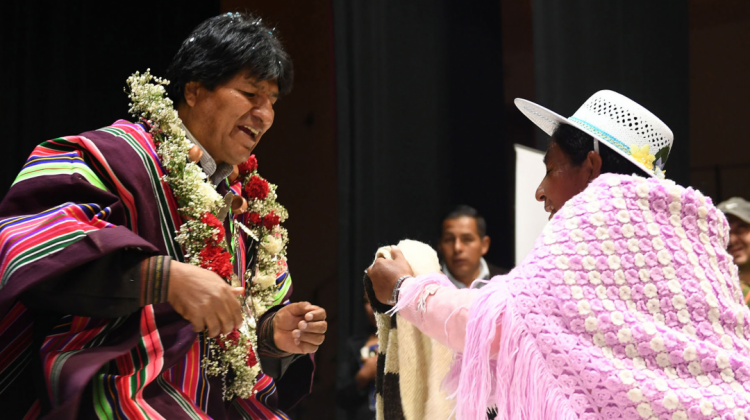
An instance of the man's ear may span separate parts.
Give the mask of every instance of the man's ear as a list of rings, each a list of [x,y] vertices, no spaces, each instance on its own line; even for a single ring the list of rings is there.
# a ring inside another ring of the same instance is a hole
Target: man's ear
[[[184,90],[184,95],[185,101],[188,106],[193,107],[197,101],[198,92],[201,87],[200,82],[195,81],[191,81],[186,84]]]
[[[596,178],[601,174],[602,160],[601,155],[594,151],[590,151],[587,156],[586,161],[591,170],[591,174],[589,179],[589,183]]]
[[[489,249],[491,241],[490,237],[487,235],[485,235],[482,239],[482,256],[486,255]]]

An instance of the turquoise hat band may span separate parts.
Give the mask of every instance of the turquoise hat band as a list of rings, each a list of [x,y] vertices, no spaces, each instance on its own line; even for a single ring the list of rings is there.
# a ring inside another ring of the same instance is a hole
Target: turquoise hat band
[[[607,133],[585,121],[582,120],[575,117],[569,117],[569,120],[574,121],[582,125],[589,131],[599,136],[618,149],[629,155],[631,154],[631,150],[629,146]]]

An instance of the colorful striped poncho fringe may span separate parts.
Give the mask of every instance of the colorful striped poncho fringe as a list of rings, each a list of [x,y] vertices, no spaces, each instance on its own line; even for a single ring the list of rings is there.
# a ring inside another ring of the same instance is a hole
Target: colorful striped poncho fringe
[[[22,304],[20,299],[25,291],[45,280],[119,249],[136,248],[183,261],[182,251],[174,238],[181,221],[174,198],[166,182],[152,139],[142,126],[121,120],[110,126],[80,135],[49,140],[35,148],[0,207],[0,394],[20,383],[20,379],[35,372],[31,355],[39,350],[47,394],[51,407],[50,418],[157,419],[204,419],[209,418],[288,419],[278,408],[277,384],[271,377],[260,374],[254,398],[225,403],[222,399],[222,379],[207,376],[200,363],[208,348],[203,334],[196,335],[189,324],[166,303],[145,306],[140,312],[116,319],[100,319],[69,315],[60,319],[36,349],[33,345],[33,313]],[[242,281],[249,243],[243,233],[234,259],[235,269]],[[32,391],[28,401],[14,401],[22,406],[24,418],[33,419],[41,414],[41,404]],[[277,303],[287,302],[291,291],[291,278],[284,272],[277,281]]]

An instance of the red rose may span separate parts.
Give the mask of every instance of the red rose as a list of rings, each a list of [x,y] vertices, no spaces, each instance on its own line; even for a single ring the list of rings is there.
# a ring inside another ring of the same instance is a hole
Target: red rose
[[[221,277],[225,279],[230,278],[233,273],[233,269],[231,261],[231,255],[227,252],[223,252],[218,258],[214,260],[211,269],[215,272]]]
[[[272,228],[280,223],[280,217],[277,215],[272,211],[267,215],[263,218],[263,224],[266,229],[271,230]]]
[[[224,239],[225,235],[225,231],[223,226],[216,216],[211,213],[206,213],[200,220],[211,228],[219,230],[216,236],[216,242],[220,242]]]
[[[233,268],[231,262],[231,255],[221,247],[212,245],[209,245],[199,253],[202,262],[201,267],[212,271],[221,277],[225,279],[229,278],[233,272]]]
[[[240,335],[239,331],[235,329],[231,332],[223,339],[221,335],[216,337],[216,341],[219,346],[222,350],[227,350],[227,343],[231,343],[231,345],[235,346],[239,344]]]
[[[253,175],[245,188],[249,198],[252,199],[256,199],[265,200],[269,192],[269,186],[267,182],[261,178]]]
[[[227,339],[235,346],[239,343],[240,335],[239,331],[235,329],[227,335]]]
[[[213,245],[209,245],[202,249],[200,253],[201,260],[203,265],[207,265],[220,254],[223,250],[221,247]]]
[[[222,336],[218,336],[216,339],[216,343],[217,343],[221,350],[226,350],[226,345],[224,341],[221,337]]]
[[[249,220],[255,225],[256,225],[260,224],[262,219],[261,218],[258,212],[253,212],[249,214]]]
[[[255,155],[251,155],[248,160],[238,165],[239,173],[241,176],[245,176],[257,169],[258,165]]]
[[[247,366],[251,367],[257,364],[257,359],[251,347],[248,351],[247,360]]]

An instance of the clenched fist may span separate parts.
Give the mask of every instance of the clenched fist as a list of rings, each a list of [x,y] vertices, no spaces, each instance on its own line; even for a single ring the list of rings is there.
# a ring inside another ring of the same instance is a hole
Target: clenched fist
[[[297,354],[304,354],[316,352],[325,339],[325,334],[327,330],[326,313],[325,309],[306,302],[299,302],[286,305],[277,312],[273,319],[274,335],[274,343],[278,349],[288,353]]]
[[[413,276],[413,271],[411,267],[401,251],[396,246],[392,246],[390,250],[392,259],[377,258],[371,267],[367,268],[367,273],[372,282],[373,288],[379,302],[386,304],[391,299],[394,287],[398,279],[402,276],[406,275]]]

